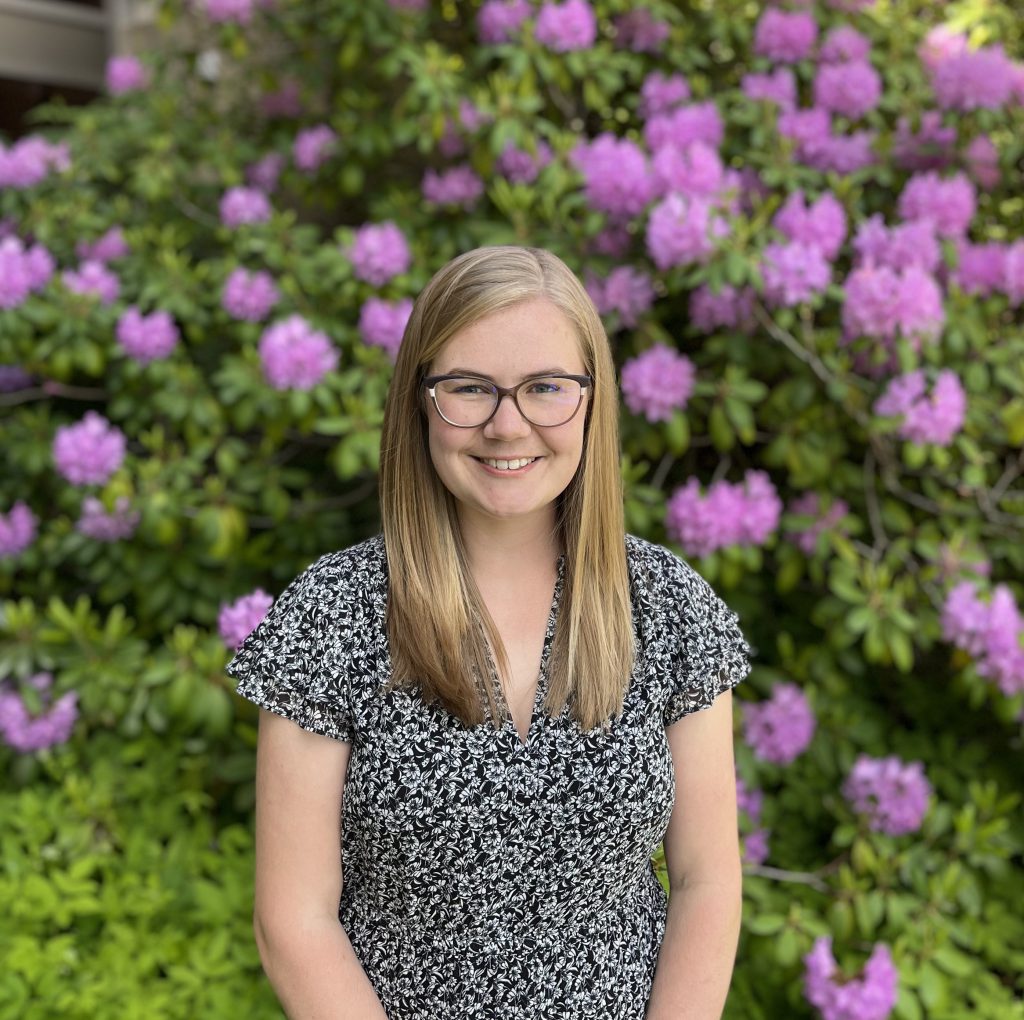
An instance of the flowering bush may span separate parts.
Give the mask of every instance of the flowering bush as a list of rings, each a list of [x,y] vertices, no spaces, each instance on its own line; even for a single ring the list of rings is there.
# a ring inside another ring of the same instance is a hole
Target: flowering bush
[[[373,1],[312,7],[295,0],[166,0],[159,49],[110,63],[106,99],[82,110],[48,107],[31,136],[0,142],[0,402],[8,413],[0,511],[0,764],[12,779],[0,810],[18,820],[0,890],[18,912],[0,921],[0,1015],[129,1015],[148,980],[172,991],[146,1002],[151,1016],[275,1015],[249,944],[247,894],[225,874],[247,874],[253,708],[234,699],[221,667],[287,581],[323,552],[378,530],[375,485],[384,394],[413,298],[438,266],[469,246],[514,242],[552,247],[580,273],[605,320],[620,373],[627,526],[686,555],[737,611],[756,654],[752,678],[738,689],[736,746],[747,905],[728,1017],[1024,1018],[1022,822],[1024,406],[1024,231],[1019,188],[1024,130],[1024,30],[1012,3],[846,0],[769,4],[602,0]],[[163,933],[134,985],[119,967],[132,924]],[[116,758],[144,837],[110,790]],[[191,881],[150,869],[178,853]],[[174,796],[162,779],[171,747]]]

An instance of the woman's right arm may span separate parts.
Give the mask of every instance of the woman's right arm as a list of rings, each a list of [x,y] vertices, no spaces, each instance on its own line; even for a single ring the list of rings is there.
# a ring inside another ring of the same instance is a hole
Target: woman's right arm
[[[294,722],[261,709],[257,750],[254,932],[264,970],[290,1020],[388,1020],[382,1004],[354,952],[349,939],[337,916],[343,880],[341,857],[341,807],[351,744],[305,731]]]

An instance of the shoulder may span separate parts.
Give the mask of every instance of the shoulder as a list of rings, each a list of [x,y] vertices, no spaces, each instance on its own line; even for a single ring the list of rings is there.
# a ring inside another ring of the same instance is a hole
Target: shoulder
[[[358,602],[373,601],[386,591],[386,559],[383,535],[378,534],[346,548],[324,554],[307,567],[289,586],[304,600],[318,602],[323,608],[339,610]]]

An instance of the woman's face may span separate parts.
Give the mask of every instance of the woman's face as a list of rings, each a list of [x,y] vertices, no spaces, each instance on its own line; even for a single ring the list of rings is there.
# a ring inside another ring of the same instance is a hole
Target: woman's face
[[[553,427],[537,427],[524,420],[511,397],[503,398],[493,418],[482,426],[460,429],[443,420],[428,397],[429,455],[441,480],[458,502],[460,515],[496,519],[536,519],[543,528],[552,527],[557,497],[565,490],[579,466],[582,454],[589,389],[576,415],[567,423]],[[538,297],[498,311],[455,334],[428,367],[428,376],[460,373],[485,377],[500,386],[512,387],[527,377],[542,374],[584,375],[586,370],[572,324],[549,300]],[[500,460],[538,458],[525,468],[506,472],[482,463],[484,458]]]

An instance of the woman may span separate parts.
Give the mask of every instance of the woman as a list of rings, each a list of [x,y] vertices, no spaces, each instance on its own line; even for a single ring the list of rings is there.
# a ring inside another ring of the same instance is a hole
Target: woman
[[[397,360],[385,411],[380,479],[383,535],[321,558],[290,584],[227,667],[243,695],[261,706],[257,767],[255,933],[265,970],[289,1016],[405,1020],[493,1017],[624,1020],[720,1017],[731,974],[740,924],[741,891],[732,749],[731,689],[749,672],[748,649],[734,615],[695,571],[665,549],[624,533],[614,367],[601,321],[580,282],[555,255],[536,249],[497,247],[470,251],[439,270],[416,302]],[[668,905],[650,860],[663,838],[672,893]]]

